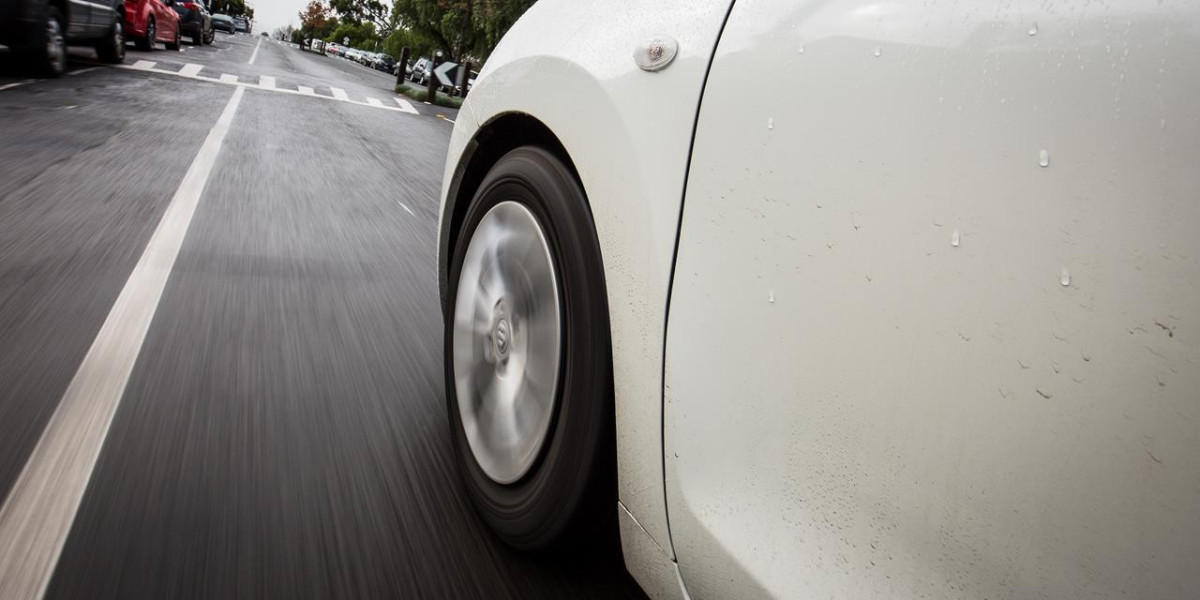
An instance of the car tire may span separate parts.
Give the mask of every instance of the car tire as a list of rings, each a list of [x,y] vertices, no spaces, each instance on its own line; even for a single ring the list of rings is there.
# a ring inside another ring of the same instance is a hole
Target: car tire
[[[34,68],[39,74],[49,77],[59,77],[65,70],[67,59],[67,48],[65,38],[63,16],[57,7],[49,6],[46,16],[46,20],[41,29],[42,36],[37,47],[33,50],[33,62]]]
[[[149,52],[154,50],[156,45],[155,38],[156,33],[154,20],[151,16],[147,21],[145,36],[143,38],[136,40],[136,47],[140,50]]]
[[[525,146],[507,153],[490,169],[466,211],[450,267],[449,305],[445,322],[445,372],[447,405],[456,457],[466,489],[480,515],[506,543],[529,551],[584,538],[597,523],[610,523],[615,532],[616,499],[611,357],[607,301],[600,250],[585,194],[571,170],[553,154],[539,147]],[[504,390],[517,390],[507,403]],[[516,407],[511,410],[491,410],[497,406]],[[510,363],[520,370],[504,371]],[[513,385],[496,386],[503,379]],[[502,256],[524,256],[505,261]]]
[[[205,37],[202,26],[195,34],[191,35],[191,45],[196,46],[202,46],[205,42]]]
[[[165,44],[167,50],[175,51],[179,51],[182,46],[182,41],[181,30],[177,23],[174,34],[173,41]]]
[[[103,62],[113,64],[123,63],[125,56],[125,43],[123,22],[123,18],[119,15],[117,15],[106,38],[96,45],[96,51],[99,59]]]

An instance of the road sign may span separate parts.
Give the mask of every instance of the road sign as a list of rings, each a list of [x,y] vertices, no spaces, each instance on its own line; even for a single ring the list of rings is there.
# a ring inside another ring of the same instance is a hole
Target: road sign
[[[434,73],[437,78],[440,85],[449,86],[454,85],[453,71],[459,67],[457,63],[447,61],[439,65],[434,69]]]
[[[350,40],[351,39],[347,36],[343,38],[343,45],[348,45]]]

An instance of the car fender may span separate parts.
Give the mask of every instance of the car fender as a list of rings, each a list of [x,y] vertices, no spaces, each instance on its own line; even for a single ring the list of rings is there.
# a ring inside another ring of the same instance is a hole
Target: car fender
[[[459,190],[481,132],[508,115],[528,115],[552,132],[576,170],[588,198],[604,260],[611,327],[622,542],[627,567],[643,587],[654,596],[679,594],[664,501],[662,450],[662,360],[666,310],[681,203],[695,116],[708,64],[730,2],[724,0],[697,3],[682,1],[626,3],[612,0],[583,4],[558,0],[543,0],[530,9],[513,27],[487,61],[460,112],[450,141],[442,194],[442,221],[439,226],[439,278],[445,303],[449,257],[456,233],[454,217],[470,200],[472,190]],[[667,67],[652,73],[637,68],[634,51],[652,39],[676,40],[679,52]]]

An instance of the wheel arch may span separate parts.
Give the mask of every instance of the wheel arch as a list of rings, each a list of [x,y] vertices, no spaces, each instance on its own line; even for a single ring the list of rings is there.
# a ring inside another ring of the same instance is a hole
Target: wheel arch
[[[582,189],[583,183],[570,155],[562,143],[549,127],[531,115],[519,112],[510,112],[497,115],[480,127],[472,139],[466,144],[457,164],[447,192],[439,240],[439,257],[438,271],[441,306],[444,318],[449,314],[449,284],[448,277],[452,250],[456,245],[461,225],[472,198],[487,173],[498,160],[510,151],[523,146],[535,146],[550,152],[568,168]]]

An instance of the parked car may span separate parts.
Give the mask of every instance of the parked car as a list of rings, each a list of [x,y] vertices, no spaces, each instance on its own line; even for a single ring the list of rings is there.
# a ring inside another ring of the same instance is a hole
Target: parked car
[[[133,39],[139,50],[150,51],[155,50],[155,44],[162,41],[168,50],[178,50],[181,46],[181,29],[178,15],[172,7],[176,0],[164,0],[172,5],[164,4],[163,0],[125,0],[125,27],[128,36]]]
[[[450,139],[442,189],[438,263],[443,315],[446,409],[464,490],[499,536],[517,548],[541,548],[571,536],[573,525],[615,521],[628,570],[652,598],[1195,598],[1200,587],[1200,148],[1200,2],[1121,2],[1119,18],[1106,3],[981,3],[746,0],[700,3],[683,0],[540,0],[518,20],[489,58]],[[614,25],[613,13],[638,15]]]
[[[373,61],[372,66],[376,69],[387,73],[391,73],[395,66],[395,59],[386,53],[378,53]]]
[[[305,45],[309,50],[314,52],[323,53],[325,49],[325,41],[318,39],[310,39],[305,41]]]
[[[477,71],[472,70],[469,74],[468,79],[466,83],[466,92],[470,91],[474,84],[476,76],[479,75]],[[463,91],[461,86],[456,84],[454,87],[455,95],[465,95]],[[457,82],[457,75],[456,80]]]
[[[432,65],[431,59],[425,57],[421,57],[416,60],[411,69],[409,75],[409,79],[416,83],[423,85],[427,84],[428,78]]]
[[[109,63],[121,63],[125,55],[125,27],[122,14],[126,7],[118,0],[104,0],[89,2],[86,10],[65,10],[66,4],[44,0],[5,0],[0,6],[0,48],[31,67],[40,74],[52,77],[62,74],[67,64],[67,45],[90,46],[95,48],[101,61]]]
[[[247,34],[251,33],[250,24],[248,20],[242,17],[233,17],[234,27],[236,33],[242,33]]]
[[[211,21],[213,30],[231,34],[235,33],[236,28],[233,21],[233,18],[224,14],[217,13],[211,15]]]
[[[173,7],[178,15],[182,32],[190,37],[193,45],[211,44],[215,37],[211,16],[206,5],[201,2],[194,2],[189,0],[184,2],[174,2]]]

